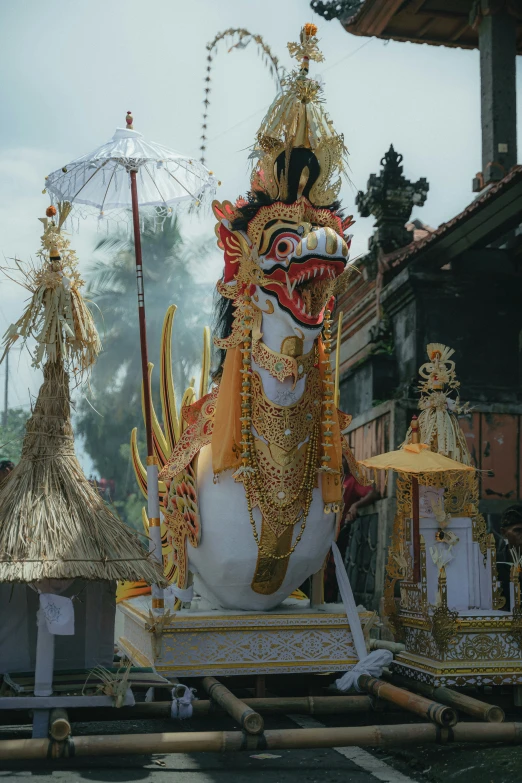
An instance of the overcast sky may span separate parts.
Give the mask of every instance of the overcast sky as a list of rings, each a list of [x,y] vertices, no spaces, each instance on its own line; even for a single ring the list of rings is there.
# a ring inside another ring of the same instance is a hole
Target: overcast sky
[[[0,256],[26,258],[38,250],[41,225],[38,221],[49,201],[41,192],[46,174],[107,141],[117,126],[123,126],[127,109],[133,111],[135,128],[151,139],[190,155],[198,155],[207,44],[219,31],[240,26],[262,35],[285,66],[290,64],[286,43],[296,40],[303,22],[316,21],[325,62],[311,65],[311,75],[323,75],[328,110],[338,132],[343,132],[350,154],[352,187],[347,183],[341,196],[349,212],[355,212],[354,199],[358,189],[365,189],[369,173],[379,171],[379,161],[391,142],[404,156],[404,172],[409,179],[428,178],[430,189],[426,205],[412,214],[435,227],[449,219],[472,201],[471,179],[481,167],[479,52],[360,38],[347,34],[338,21],[327,22],[311,11],[308,0],[60,0],[0,0]],[[222,43],[213,65],[208,126],[207,164],[221,179],[219,198],[233,199],[248,188],[247,148],[252,142],[266,108],[275,96],[275,84],[253,46],[229,53]],[[42,380],[24,357],[16,360],[10,386],[10,404],[27,404]],[[25,294],[2,280],[0,284],[0,332],[20,316]],[[73,239],[85,270],[96,238],[96,226],[84,222]],[[365,251],[373,220],[355,217],[353,254]],[[189,233],[213,234],[213,222],[209,217],[186,226]],[[218,254],[203,274],[211,281],[218,277],[220,260]],[[519,117],[522,64],[518,57]],[[519,151],[522,147],[521,124],[519,120]]]

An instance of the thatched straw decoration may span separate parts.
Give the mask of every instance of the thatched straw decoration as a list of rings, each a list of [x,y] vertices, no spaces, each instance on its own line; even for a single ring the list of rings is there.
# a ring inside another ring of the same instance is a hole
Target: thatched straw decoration
[[[44,369],[44,380],[32,415],[27,424],[21,460],[0,488],[0,582],[31,582],[45,578],[62,579],[80,578],[94,580],[144,580],[149,583],[165,584],[161,568],[150,557],[141,544],[136,534],[114,515],[85,477],[75,454],[70,415],[69,387],[68,376],[60,360],[48,361]]]
[[[43,262],[37,266],[33,264],[23,265],[15,259],[15,269],[4,269],[5,274],[18,282],[31,293],[31,298],[21,318],[6,331],[3,341],[4,352],[1,361],[14,342],[22,337],[24,344],[30,336],[35,338],[37,346],[33,356],[33,367],[40,367],[45,358],[55,362],[60,355],[67,362],[68,368],[81,375],[93,365],[101,348],[99,337],[91,314],[80,292],[84,283],[77,270],[78,261],[75,251],[70,248],[70,242],[61,231],[61,227],[70,210],[70,203],[59,204],[59,218],[57,226],[52,218],[56,213],[56,207],[47,208],[47,217],[42,219],[45,230],[41,238],[42,245],[36,256]],[[12,272],[17,273],[17,278],[10,277]]]
[[[118,668],[117,672],[112,672],[102,666],[98,666],[91,670],[89,674],[82,690],[82,696],[86,691],[89,686],[89,681],[92,677],[97,679],[96,691],[105,695],[111,696],[114,700],[114,707],[118,708],[122,707],[129,688],[129,679],[132,662],[124,660]]]

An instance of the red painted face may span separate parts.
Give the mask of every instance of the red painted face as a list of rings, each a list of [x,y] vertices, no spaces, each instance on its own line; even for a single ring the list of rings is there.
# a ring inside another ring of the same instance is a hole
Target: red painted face
[[[351,219],[342,223],[341,219],[329,211],[315,209],[305,200],[288,205],[281,203],[261,208],[249,223],[246,231],[237,231],[230,228],[235,216],[234,208],[228,202],[214,205],[214,211],[219,221],[217,229],[220,247],[224,250],[225,264],[223,283],[241,280],[241,263],[254,263],[260,274],[256,277],[254,268],[250,273],[252,284],[271,297],[271,305],[288,314],[295,323],[312,329],[322,326],[325,308],[334,293],[336,278],[345,271],[349,255],[350,237],[345,240],[342,235],[351,223]]]
[[[271,228],[269,237],[264,233],[258,262],[264,276],[261,288],[266,293],[275,294],[280,307],[291,315],[294,321],[303,326],[312,327],[321,326],[325,308],[333,293],[335,279],[345,270],[348,257],[348,245],[333,229],[309,225],[295,225],[295,228],[280,222]]]

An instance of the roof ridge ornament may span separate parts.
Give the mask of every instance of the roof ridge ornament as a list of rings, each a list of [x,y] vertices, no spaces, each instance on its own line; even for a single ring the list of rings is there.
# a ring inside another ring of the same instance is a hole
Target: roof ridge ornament
[[[346,19],[351,17],[358,12],[363,3],[363,0],[312,0],[310,6],[314,12],[318,14],[327,20],[338,19],[342,22]]]
[[[360,191],[355,199],[361,217],[376,216],[375,231],[369,242],[370,254],[380,249],[386,254],[411,244],[413,233],[404,227],[409,220],[414,206],[424,206],[430,186],[424,177],[412,182],[404,177],[402,162],[404,157],[391,146],[380,160],[381,174],[370,174],[366,192]]]

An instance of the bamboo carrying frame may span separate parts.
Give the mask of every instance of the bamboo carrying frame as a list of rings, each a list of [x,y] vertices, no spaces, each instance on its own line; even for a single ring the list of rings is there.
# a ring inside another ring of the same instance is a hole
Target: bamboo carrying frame
[[[325,748],[361,745],[371,747],[427,743],[474,742],[497,742],[522,743],[522,723],[504,723],[504,713],[500,708],[447,688],[431,688],[391,674],[385,670],[382,681],[364,674],[359,677],[358,688],[366,694],[353,696],[319,696],[240,699],[214,677],[204,677],[201,684],[210,696],[210,700],[196,700],[192,706],[194,719],[214,713],[226,712],[242,727],[242,731],[209,731],[151,734],[129,734],[110,736],[86,736],[71,738],[71,723],[76,720],[114,720],[114,709],[75,707],[69,710],[56,709],[51,712],[48,739],[0,740],[0,760],[52,758],[57,759],[96,755],[214,752],[275,749]],[[261,713],[274,714],[300,713],[315,715],[381,712],[383,708],[406,711],[429,721],[417,724],[302,729],[264,730],[264,721]],[[134,707],[122,707],[117,712],[118,720],[170,719],[172,702],[137,703]],[[27,709],[0,711],[1,722],[23,722],[27,717]],[[479,719],[484,723],[459,723],[455,709]],[[413,694],[407,687],[419,692]]]
[[[517,744],[522,743],[522,723],[461,723],[452,728],[442,728],[430,723],[387,726],[270,730],[261,735],[250,735],[240,732],[212,731],[151,734],[134,734],[107,736],[83,736],[61,742],[45,739],[3,740],[0,744],[0,761],[20,759],[30,760],[130,754],[134,755],[168,753],[223,752],[287,749],[326,748],[354,746],[379,747],[413,744],[445,744],[453,742],[507,742]]]

